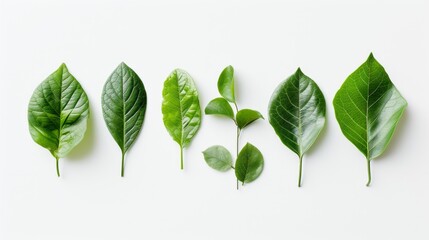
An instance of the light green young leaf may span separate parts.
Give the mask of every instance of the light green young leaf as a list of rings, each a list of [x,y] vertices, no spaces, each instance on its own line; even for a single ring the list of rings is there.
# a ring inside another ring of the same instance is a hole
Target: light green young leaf
[[[164,124],[167,130],[172,137],[174,141],[178,143],[180,147],[181,159],[181,169],[183,169],[183,149],[188,146],[191,140],[197,132],[201,123],[201,112],[197,89],[196,88],[193,80],[189,74],[185,71],[180,69],[176,69],[169,75],[164,84],[162,95],[163,95],[162,110]]]
[[[228,101],[232,103],[235,103],[235,99],[234,80],[234,68],[231,66],[227,66],[222,72],[218,80],[218,90],[221,95],[222,96]]]
[[[406,101],[401,95],[394,85],[383,67],[374,57],[372,52],[365,63],[364,63],[347,78],[335,96],[333,103],[335,110],[335,115],[343,133],[365,156],[367,160],[368,174],[368,178],[367,187],[371,182],[371,177],[370,162],[382,154],[388,146],[397,125],[407,105]]]
[[[137,74],[132,69],[122,62],[109,77],[104,86],[102,94],[102,107],[104,119],[109,131],[119,146],[122,152],[121,171],[121,176],[124,177],[124,156],[136,139],[142,127],[146,110],[147,100],[147,95],[143,83]]]
[[[89,116],[89,104],[88,97],[78,81],[69,72],[65,64],[63,64],[36,88],[31,98],[28,108],[28,120],[30,133],[33,139],[36,143],[49,150],[56,160],[56,165],[57,175],[60,176],[59,167],[59,159],[65,157],[83,138],[87,128],[87,124]]]
[[[209,102],[205,109],[205,114],[210,115],[222,115],[234,120],[234,114],[233,110],[228,102],[223,98],[216,98]]]
[[[261,113],[257,111],[249,109],[243,109],[239,111],[238,112],[236,118],[237,122],[237,126],[241,129],[243,129],[255,121],[259,119],[264,119]]]
[[[243,183],[249,183],[253,181],[259,177],[262,172],[264,164],[264,159],[262,154],[256,147],[249,143],[247,143],[240,152],[236,161],[235,168],[235,172],[237,179]]]
[[[272,96],[269,105],[269,121],[276,133],[284,144],[290,149],[298,155],[300,161],[299,170],[298,186],[301,186],[302,164],[302,160],[303,156],[316,140],[325,125],[325,121],[326,103],[323,94],[315,82],[307,76],[298,68],[296,72],[277,87]]]
[[[214,169],[220,171],[224,172],[230,170],[232,167],[232,157],[230,152],[224,147],[219,145],[215,145],[203,151],[204,158],[207,164]]]

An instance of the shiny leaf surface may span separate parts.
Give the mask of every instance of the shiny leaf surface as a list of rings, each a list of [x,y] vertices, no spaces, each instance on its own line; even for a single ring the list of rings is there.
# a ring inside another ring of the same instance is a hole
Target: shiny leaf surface
[[[164,84],[162,95],[163,95],[162,110],[164,124],[167,130],[175,142],[179,144],[181,152],[181,169],[183,169],[183,148],[189,145],[192,139],[199,129],[201,121],[201,112],[198,94],[194,81],[186,71],[180,69],[176,69],[169,75]]]
[[[269,121],[276,133],[284,144],[290,149],[298,155],[300,162],[298,186],[301,186],[302,164],[302,158],[315,141],[325,125],[326,102],[323,94],[315,82],[298,69],[295,73],[279,85],[272,95],[269,105]]]
[[[264,164],[264,159],[262,154],[256,147],[249,143],[247,143],[240,152],[237,159],[235,166],[235,172],[237,179],[243,183],[249,183],[253,181],[259,177],[263,170]]]
[[[234,80],[234,68],[231,66],[227,66],[222,72],[218,80],[218,90],[222,97],[223,97],[228,101],[232,103],[235,103],[235,99]]]
[[[236,117],[237,125],[240,129],[242,129],[246,127],[255,121],[259,119],[264,119],[261,113],[257,111],[249,109],[243,109],[239,111],[238,112]]]
[[[57,175],[60,176],[58,164],[59,159],[64,157],[83,139],[87,126],[89,115],[89,104],[88,97],[78,81],[69,72],[65,64],[63,64],[36,88],[31,98],[28,108],[28,120],[30,133],[34,141],[43,147],[49,150],[56,159],[57,167]]]
[[[370,54],[366,62],[364,63],[347,78],[335,96],[333,103],[337,120],[344,135],[366,156],[368,168],[368,186],[371,182],[370,167],[370,161],[383,153],[387,147],[398,123],[407,105],[406,101],[401,95],[392,82],[382,65]]]
[[[102,94],[102,107],[104,119],[109,131],[120,148],[122,152],[122,161],[121,176],[124,176],[124,156],[136,139],[142,127],[146,110],[147,100],[147,95],[143,83],[137,74],[129,67],[125,63],[121,63],[109,77],[104,86]]]
[[[234,114],[233,110],[228,102],[223,98],[216,98],[209,102],[205,109],[205,114],[210,115],[222,115],[234,120]]]

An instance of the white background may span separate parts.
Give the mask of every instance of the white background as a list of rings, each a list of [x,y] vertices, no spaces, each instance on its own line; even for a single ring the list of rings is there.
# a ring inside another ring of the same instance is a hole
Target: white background
[[[429,117],[427,88],[429,80],[429,4],[424,1],[301,1],[190,1],[161,0],[152,2],[134,1],[42,0],[34,1],[0,0],[0,106],[1,111],[0,162],[0,239],[220,239],[429,239],[429,168],[428,151]],[[222,144],[234,152],[234,125],[227,120],[212,116],[204,116],[200,131],[186,151],[185,170],[179,171],[179,149],[164,129],[160,108],[162,85],[168,74],[176,67],[184,68],[193,76],[198,88],[202,107],[218,95],[216,85],[221,69],[230,64],[235,67],[238,106],[260,110],[266,117],[268,101],[275,87],[299,67],[319,84],[327,99],[327,127],[304,161],[303,187],[297,188],[298,161],[296,156],[282,144],[267,121],[258,121],[243,133],[242,145],[248,141],[257,146],[265,156],[265,169],[260,179],[236,191],[234,172],[219,173],[207,167],[200,152],[211,145]],[[389,147],[383,156],[372,163],[373,185],[366,187],[366,159],[342,134],[335,119],[332,104],[333,96],[347,76],[365,61],[371,51],[383,65],[409,105]],[[71,72],[80,82],[89,96],[91,109],[90,127],[84,140],[68,157],[60,162],[62,177],[56,178],[54,159],[48,151],[34,143],[28,132],[27,107],[30,96],[39,83],[55,70],[64,61]],[[101,93],[105,80],[122,60],[140,75],[148,93],[148,107],[142,132],[126,158],[126,177],[120,178],[120,151],[104,124],[101,109]]]

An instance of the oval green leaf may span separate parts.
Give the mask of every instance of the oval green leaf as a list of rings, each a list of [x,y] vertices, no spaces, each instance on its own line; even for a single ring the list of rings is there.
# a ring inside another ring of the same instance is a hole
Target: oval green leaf
[[[269,103],[269,121],[278,136],[285,145],[299,156],[300,164],[298,186],[301,186],[302,162],[302,157],[312,145],[319,135],[325,125],[326,103],[323,94],[316,83],[312,79],[307,76],[298,68],[296,72],[279,85],[273,94]]]
[[[235,172],[237,179],[243,183],[249,183],[253,181],[259,177],[263,170],[264,165],[264,161],[262,153],[254,146],[248,142],[240,152],[237,159],[235,166]]]
[[[58,163],[59,159],[65,157],[83,138],[87,128],[87,124],[89,116],[89,104],[88,97],[78,81],[69,72],[65,64],[63,64],[36,88],[30,100],[28,108],[28,120],[30,133],[33,139],[36,143],[49,150],[56,159],[56,163],[57,175],[60,176]]]
[[[209,102],[205,109],[205,114],[210,115],[222,115],[234,120],[234,114],[233,110],[228,102],[223,98],[216,98]]]
[[[224,147],[219,145],[215,145],[203,151],[204,158],[207,164],[214,169],[223,172],[230,170],[232,167],[232,156],[230,152]]]
[[[228,101],[232,103],[235,103],[235,99],[234,80],[234,68],[231,66],[227,66],[221,73],[218,80],[218,90],[222,97],[223,97]]]
[[[178,143],[180,147],[181,157],[181,169],[183,169],[183,150],[190,142],[199,129],[201,122],[201,112],[198,94],[194,81],[186,71],[180,69],[176,69],[169,75],[164,84],[162,95],[163,95],[162,110],[164,125],[174,141]]]
[[[397,125],[407,105],[406,101],[401,95],[394,85],[383,67],[374,57],[372,52],[365,63],[364,63],[347,78],[336,94],[333,102],[336,118],[344,135],[366,156],[368,171],[368,187],[371,181],[370,161],[379,156],[385,151],[391,139]]]
[[[121,63],[109,77],[104,86],[102,94],[102,104],[103,116],[108,129],[114,139],[119,146],[122,152],[121,176],[124,176],[124,156],[136,139],[142,127],[146,110],[147,100],[147,95],[143,83],[137,74],[129,67],[125,63]]]
[[[240,129],[243,129],[255,121],[259,119],[264,119],[261,113],[257,111],[249,109],[243,109],[239,111],[238,112],[236,117],[237,125]]]

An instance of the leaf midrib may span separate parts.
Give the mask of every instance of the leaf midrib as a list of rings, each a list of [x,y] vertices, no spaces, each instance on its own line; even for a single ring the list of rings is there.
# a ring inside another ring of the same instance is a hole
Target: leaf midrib
[[[367,155],[366,153],[367,161],[371,160],[368,158],[370,157],[369,152],[370,152],[369,147],[369,123],[368,125],[369,119],[368,120],[369,112],[369,99],[371,75],[372,69],[371,70],[372,64],[371,66],[372,60],[369,65],[368,82],[367,86],[367,90],[366,113],[366,143]]]
[[[298,143],[299,153],[299,157],[302,157],[302,127],[301,110],[301,76],[299,76],[298,79],[298,131],[299,135]]]
[[[125,146],[126,145],[125,138],[125,107],[124,90],[124,85],[123,87],[124,81],[124,73],[123,75],[124,66],[121,66],[120,70],[121,74],[120,76],[121,82],[122,101],[123,115],[123,132],[122,136],[123,134],[122,154],[125,154],[126,151]]]
[[[58,152],[60,145],[61,138],[63,125],[61,123],[62,105],[62,88],[63,80],[64,66],[61,66],[60,69],[60,80],[59,89],[60,87],[59,104],[60,107],[59,112],[59,126],[58,137],[57,150],[56,148],[57,153],[55,154],[58,159]]]

